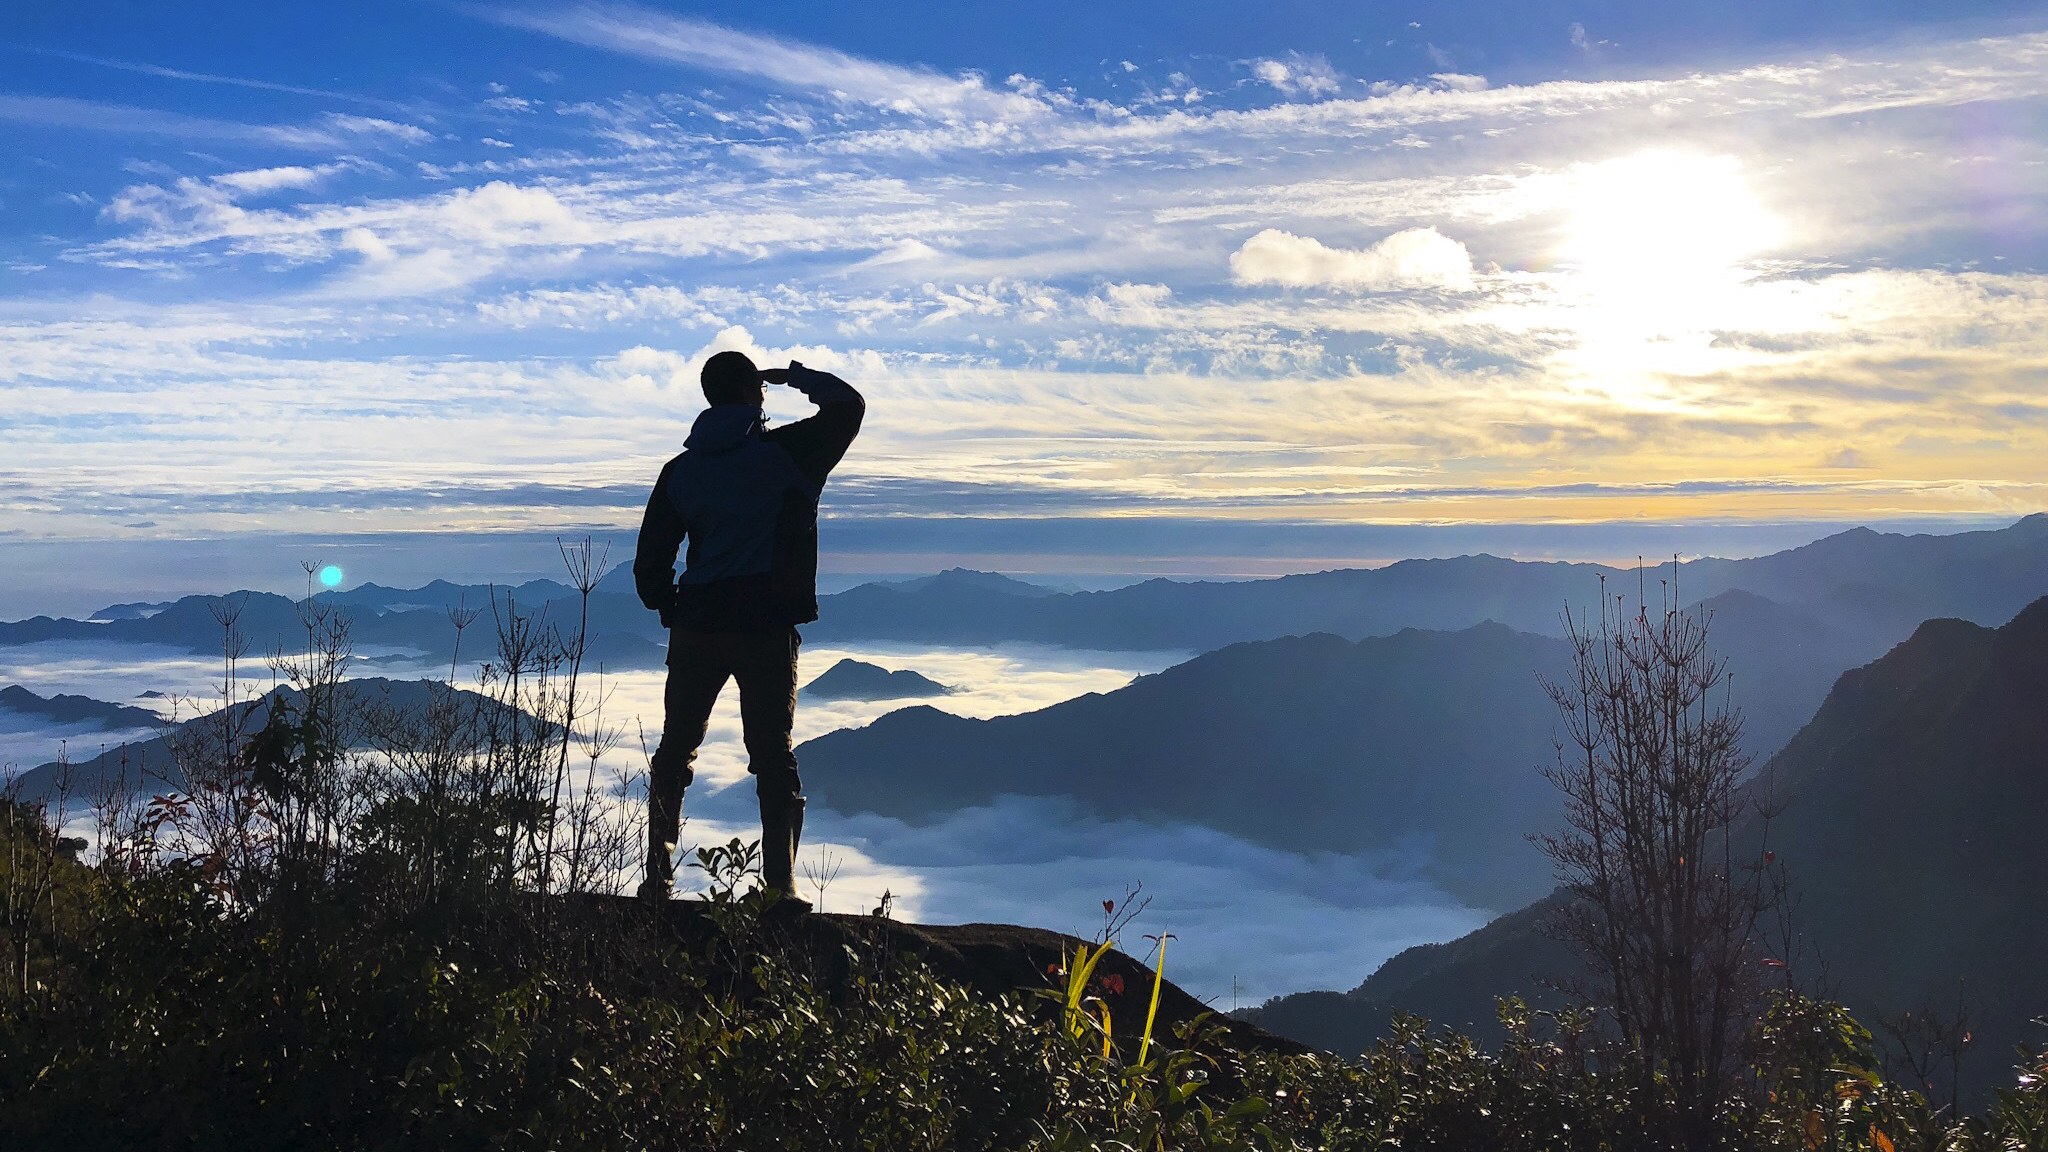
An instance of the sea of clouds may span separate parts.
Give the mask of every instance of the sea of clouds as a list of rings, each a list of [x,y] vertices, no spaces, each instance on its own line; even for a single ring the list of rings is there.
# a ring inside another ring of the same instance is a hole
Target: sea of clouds
[[[811,811],[799,864],[799,885],[829,912],[869,912],[887,899],[897,919],[928,923],[1015,922],[1091,936],[1102,928],[1102,902],[1137,893],[1138,914],[1118,937],[1126,950],[1145,956],[1161,934],[1173,935],[1167,962],[1175,982],[1224,1009],[1307,988],[1350,988],[1400,948],[1460,936],[1488,918],[1434,888],[1416,872],[1429,847],[1372,857],[1297,854],[1260,846],[1193,824],[1104,818],[1065,799],[1008,797],[920,824],[869,813]],[[1035,710],[1087,693],[1109,691],[1189,657],[1192,653],[1084,651],[1020,644],[972,648],[835,644],[804,647],[799,682],[806,682],[844,657],[922,673],[957,690],[922,701],[801,700],[797,740],[867,723],[894,708],[923,702],[964,716],[985,717]],[[0,649],[0,684],[18,683],[39,694],[73,693],[190,716],[220,698],[220,660],[160,648],[114,643],[53,642]],[[752,791],[747,778],[735,689],[729,687],[716,708],[686,804],[685,847],[759,835]],[[644,777],[645,750],[660,738],[662,671],[638,670],[592,676],[584,688],[603,703],[599,722],[623,735],[596,767],[605,788]],[[154,731],[105,732],[0,714],[0,774],[54,760],[61,743],[74,759]],[[357,675],[446,677],[447,667],[381,662],[358,669]],[[265,661],[250,660],[240,670],[254,689],[270,682]],[[838,795],[858,789],[835,780]],[[638,804],[631,793],[611,803]]]

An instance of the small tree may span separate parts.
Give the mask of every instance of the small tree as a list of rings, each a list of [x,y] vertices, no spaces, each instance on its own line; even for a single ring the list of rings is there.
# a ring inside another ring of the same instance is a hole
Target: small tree
[[[1594,622],[1565,613],[1573,670],[1565,683],[1544,682],[1566,729],[1548,777],[1565,793],[1565,829],[1537,839],[1572,897],[1553,927],[1587,964],[1619,1028],[1623,1048],[1646,1090],[1668,1089],[1690,1148],[1711,1144],[1716,1112],[1730,1085],[1738,1035],[1758,1004],[1759,923],[1780,898],[1780,873],[1760,845],[1753,860],[1734,837],[1747,801],[1741,782],[1750,761],[1740,748],[1742,717],[1727,701],[1727,669],[1707,644],[1709,613],[1679,610],[1667,584],[1662,609],[1653,615],[1640,592],[1633,612],[1603,584],[1600,614]]]

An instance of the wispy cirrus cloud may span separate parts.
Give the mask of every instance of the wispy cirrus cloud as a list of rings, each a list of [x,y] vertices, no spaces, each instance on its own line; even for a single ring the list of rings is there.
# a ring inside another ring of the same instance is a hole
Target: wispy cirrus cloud
[[[422,143],[431,136],[417,126],[392,120],[329,112],[301,124],[257,124],[187,115],[155,109],[71,98],[0,93],[0,119],[45,128],[148,135],[195,141],[237,142],[306,151],[335,151],[349,148]]]
[[[472,7],[483,18],[596,48],[752,80],[784,92],[807,92],[867,105],[880,110],[949,121],[1036,118],[1049,112],[1048,99],[1026,82],[1007,90],[992,87],[979,75],[950,76],[933,70],[889,64],[825,48],[624,3],[588,3],[566,6]]]
[[[149,76],[334,100],[381,108],[403,114],[416,111],[414,106],[359,94],[287,84],[252,78],[231,76],[166,67],[145,62],[130,61],[36,46],[19,46],[19,50]]]

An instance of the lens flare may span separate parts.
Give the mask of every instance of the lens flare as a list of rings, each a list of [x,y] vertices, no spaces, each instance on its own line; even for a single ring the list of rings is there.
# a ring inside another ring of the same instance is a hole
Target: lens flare
[[[338,586],[344,578],[344,572],[339,566],[330,564],[320,569],[318,573],[318,578],[324,586],[331,588]]]

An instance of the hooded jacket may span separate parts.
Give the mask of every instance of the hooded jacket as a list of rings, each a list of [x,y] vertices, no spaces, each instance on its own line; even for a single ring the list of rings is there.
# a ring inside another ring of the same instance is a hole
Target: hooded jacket
[[[792,365],[789,383],[820,407],[815,416],[778,428],[768,429],[759,405],[715,404],[697,417],[682,453],[665,465],[646,506],[633,568],[638,595],[672,627],[705,632],[768,631],[816,620],[817,510],[824,483],[859,431],[866,407],[860,394],[837,376]],[[676,556],[686,540],[685,567],[679,581],[674,574]]]

